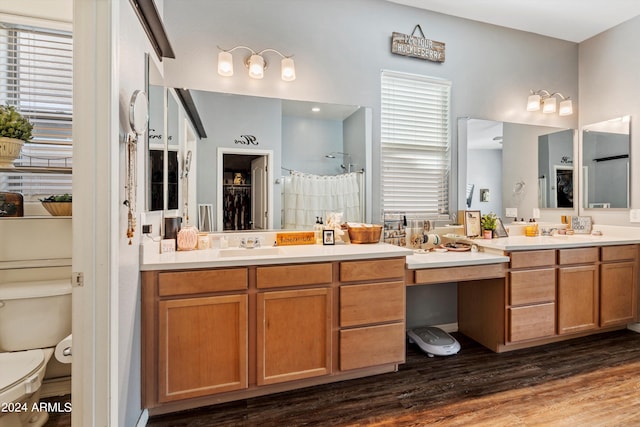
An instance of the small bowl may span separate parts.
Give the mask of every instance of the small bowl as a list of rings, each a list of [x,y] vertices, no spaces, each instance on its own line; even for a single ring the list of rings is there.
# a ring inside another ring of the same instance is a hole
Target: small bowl
[[[44,202],[43,200],[42,204],[45,209],[53,216],[72,216],[72,202]]]

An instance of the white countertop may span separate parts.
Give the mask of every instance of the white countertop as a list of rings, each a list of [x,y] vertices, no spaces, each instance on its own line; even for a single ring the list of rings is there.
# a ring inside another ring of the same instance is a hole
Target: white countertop
[[[378,244],[342,244],[330,246],[312,245],[265,247],[253,249],[241,249],[237,248],[197,250],[160,254],[157,245],[147,244],[141,250],[140,271],[205,268],[256,265],[300,263],[329,261],[360,260],[379,258],[400,257],[413,254],[411,250],[384,243]]]
[[[472,241],[480,247],[490,249],[504,251],[547,249],[553,249],[572,248],[594,246],[603,246],[640,243],[640,238],[631,236],[621,236],[605,235],[601,236],[583,235],[559,235],[555,236],[538,236],[534,237],[520,236],[512,236],[504,238],[489,239],[485,240],[481,239],[475,239]]]
[[[433,268],[450,267],[469,266],[491,264],[510,262],[510,257],[498,254],[486,252],[458,252],[448,251],[446,252],[431,252],[424,254],[414,254],[406,257],[407,269],[418,269]]]

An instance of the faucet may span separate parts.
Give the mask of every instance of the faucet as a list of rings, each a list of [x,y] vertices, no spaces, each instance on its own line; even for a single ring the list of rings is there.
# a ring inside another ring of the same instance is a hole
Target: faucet
[[[249,249],[256,248],[261,246],[261,241],[260,237],[250,237],[246,239],[244,238],[243,237],[240,241],[239,247]]]
[[[559,229],[555,228],[551,227],[553,228],[543,228],[541,234],[543,236],[553,236],[553,233]]]

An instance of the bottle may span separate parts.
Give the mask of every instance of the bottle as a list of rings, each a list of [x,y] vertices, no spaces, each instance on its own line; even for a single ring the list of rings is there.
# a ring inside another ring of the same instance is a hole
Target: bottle
[[[322,232],[323,228],[321,220],[321,218],[317,217],[316,217],[316,222],[313,227],[314,235],[315,240],[316,244],[322,244]]]

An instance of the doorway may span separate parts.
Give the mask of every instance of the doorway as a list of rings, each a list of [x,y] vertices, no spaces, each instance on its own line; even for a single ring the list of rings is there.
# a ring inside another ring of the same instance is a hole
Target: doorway
[[[266,230],[273,228],[272,208],[273,204],[271,190],[272,152],[247,149],[231,149],[219,148],[218,153],[216,231]]]

